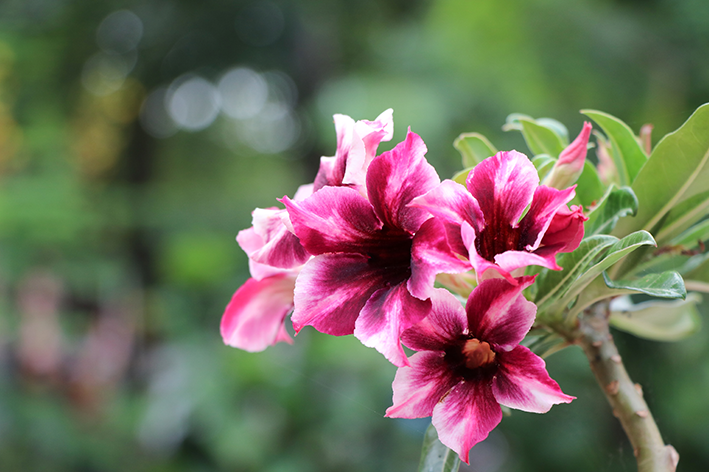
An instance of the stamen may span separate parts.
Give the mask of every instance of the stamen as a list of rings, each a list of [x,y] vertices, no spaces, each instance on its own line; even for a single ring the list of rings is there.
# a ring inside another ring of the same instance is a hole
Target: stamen
[[[465,358],[465,364],[468,369],[474,369],[488,365],[494,361],[496,355],[488,343],[474,338],[466,341],[466,342],[462,349],[462,352]]]

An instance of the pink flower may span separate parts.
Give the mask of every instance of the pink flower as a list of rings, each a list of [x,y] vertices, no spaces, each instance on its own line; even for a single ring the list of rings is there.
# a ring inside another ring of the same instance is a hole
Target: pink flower
[[[453,254],[448,246],[443,225],[423,209],[409,206],[411,201],[439,184],[439,177],[425,158],[426,147],[419,136],[409,131],[405,141],[372,160],[366,176],[367,199],[354,189],[345,187],[325,187],[299,203],[283,197],[297,236],[307,251],[315,256],[303,268],[296,282],[294,311],[292,319],[296,332],[306,325],[311,325],[322,332],[334,335],[353,334],[366,345],[377,349],[396,365],[407,365],[407,359],[399,340],[401,332],[422,320],[430,311],[431,303],[429,299],[437,272],[462,272],[469,266]]]
[[[580,206],[567,207],[567,203],[575,196],[575,186],[562,190],[553,189],[539,184],[539,178],[535,168],[525,155],[515,151],[501,152],[484,160],[471,171],[466,181],[467,189],[454,181],[446,180],[431,191],[413,201],[414,206],[425,209],[445,221],[451,246],[460,254],[468,257],[480,281],[487,270],[493,269],[513,283],[512,271],[531,265],[536,265],[556,270],[562,269],[556,264],[555,255],[560,252],[570,252],[577,248],[583,236],[583,223],[586,219]]]
[[[393,405],[386,412],[387,417],[412,418],[431,416],[441,442],[454,451],[467,463],[470,447],[485,439],[502,418],[501,405],[529,412],[546,413],[554,404],[568,403],[575,398],[563,393],[556,382],[549,377],[542,359],[519,344],[535,321],[536,306],[524,298],[520,292],[534,282],[534,277],[520,277],[514,285],[501,278],[483,281],[472,293],[464,309],[454,296],[444,290],[437,290],[432,298],[433,308],[431,314],[421,323],[403,333],[402,340],[405,345],[417,351],[410,359],[411,366],[399,368],[393,383]]]
[[[547,186],[558,189],[564,189],[575,183],[578,179],[583,171],[587,150],[587,146],[592,129],[592,125],[588,122],[584,122],[583,129],[575,140],[561,152],[557,161],[543,183]]]
[[[226,344],[252,352],[263,350],[280,341],[293,342],[284,327],[285,316],[293,309],[293,293],[296,277],[302,265],[312,257],[301,244],[294,232],[287,210],[272,207],[263,209],[257,208],[252,212],[253,226],[238,233],[237,242],[249,257],[250,279],[236,291],[226,308],[221,323],[221,334]],[[346,115],[334,115],[338,139],[336,155],[330,158],[323,157],[315,183],[301,186],[294,196],[294,201],[301,201],[326,186],[349,186],[359,189],[363,188],[366,170],[381,140],[390,140],[393,128],[392,109],[383,112],[374,122],[364,120],[356,122]]]

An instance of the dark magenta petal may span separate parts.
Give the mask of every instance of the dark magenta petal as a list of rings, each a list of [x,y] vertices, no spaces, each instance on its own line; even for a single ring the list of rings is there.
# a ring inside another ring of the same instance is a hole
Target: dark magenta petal
[[[466,221],[480,232],[484,226],[484,218],[477,201],[472,196],[463,185],[451,180],[444,180],[443,182],[426,193],[414,199],[410,205],[425,209],[433,215],[438,217],[447,222],[459,225]]]
[[[459,381],[447,370],[444,358],[438,352],[420,352],[415,354],[409,359],[410,366],[399,368],[392,385],[393,393],[393,405],[387,409],[385,416],[397,418],[418,418],[431,416],[436,405],[451,389]]]
[[[500,422],[502,418],[502,411],[492,392],[488,382],[464,381],[457,384],[443,400],[436,404],[433,411],[432,422],[438,433],[439,440],[445,445],[457,453],[464,462],[469,463],[469,450],[476,444],[485,439],[488,435]]]
[[[539,186],[534,193],[534,197],[529,210],[520,223],[521,236],[518,249],[525,249],[532,252],[538,248],[546,232],[557,212],[566,207],[566,205],[575,195],[575,185],[562,191],[544,186]]]
[[[404,283],[395,286],[382,288],[373,293],[365,305],[356,321],[354,334],[365,346],[372,347],[378,350],[391,362],[400,367],[409,364],[399,339],[404,331],[422,320],[431,312],[431,300],[424,301],[410,295]]]
[[[284,319],[293,306],[293,293],[295,281],[294,275],[280,274],[259,281],[252,278],[247,280],[235,293],[226,308],[221,321],[221,333],[225,344],[252,352],[261,351],[279,341],[293,342],[286,332],[283,325]]]
[[[405,140],[397,145],[393,150],[386,152],[375,158],[370,165],[367,174],[367,190],[370,201],[376,214],[385,226],[402,230],[412,233],[416,232],[424,221],[430,216],[426,210],[409,205],[413,199],[425,193],[441,182],[435,170],[425,159],[426,147],[422,139],[416,134],[409,131]]]
[[[557,252],[570,252],[576,249],[579,245],[584,235],[584,223],[588,218],[583,215],[582,207],[573,205],[570,209],[566,206],[561,207],[555,215],[545,233],[541,243],[541,247],[554,247]]]
[[[335,252],[348,253],[368,253],[375,232],[381,228],[381,223],[375,215],[369,202],[356,191],[345,187],[325,187],[303,201],[296,202],[284,197],[283,201],[288,211],[292,225],[301,243],[309,253],[316,255]]]
[[[515,151],[500,152],[493,156],[484,160],[471,171],[466,182],[468,190],[477,201],[485,218],[486,225],[497,228],[508,227],[517,227],[517,223],[532,200],[535,190],[539,183],[539,177],[534,166],[525,155]]]
[[[372,294],[386,283],[381,274],[370,266],[365,256],[354,254],[325,254],[313,258],[302,269],[297,279],[295,289],[295,306],[292,320],[294,329],[298,332],[303,326],[310,325],[319,331],[333,335],[345,335],[354,333],[356,319]]]
[[[411,251],[411,276],[408,282],[408,287],[411,294],[420,299],[427,299],[431,294],[436,275],[440,273],[458,273],[465,272],[471,269],[470,263],[459,258],[453,253],[446,236],[446,227],[441,221],[434,217],[425,222],[414,236]]]
[[[545,361],[523,346],[517,346],[511,351],[498,353],[499,370],[493,381],[492,390],[496,400],[503,405],[528,412],[547,413],[554,404],[571,402],[575,397],[564,394],[557,383],[549,375],[545,367]]]
[[[443,352],[457,341],[467,330],[467,319],[465,311],[460,301],[453,295],[445,289],[435,289],[431,297],[432,307],[431,312],[426,318],[403,333],[401,338],[404,345],[416,351],[436,351]]]
[[[504,279],[490,279],[484,281],[473,290],[466,305],[466,311],[471,335],[480,340],[495,344],[496,349],[508,351],[514,348],[525,336],[533,324],[536,313],[536,305],[526,300],[522,294],[523,290],[534,282],[534,276],[517,277],[518,285],[513,285]]]

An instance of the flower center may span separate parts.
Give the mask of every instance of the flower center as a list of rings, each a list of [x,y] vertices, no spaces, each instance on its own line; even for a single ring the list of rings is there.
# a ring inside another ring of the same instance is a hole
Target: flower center
[[[519,250],[520,229],[505,225],[495,225],[498,227],[492,226],[487,226],[478,236],[475,241],[476,249],[479,255],[490,262],[494,262],[494,256],[505,252],[509,250]]]
[[[412,238],[410,234],[402,231],[393,231],[385,228],[377,234],[376,242],[366,253],[369,257],[368,264],[382,273],[391,285],[395,285],[408,279],[411,275],[411,258]]]
[[[496,355],[488,343],[474,338],[473,338],[466,341],[462,348],[462,353],[465,359],[465,366],[469,369],[475,369],[489,365],[495,360]]]

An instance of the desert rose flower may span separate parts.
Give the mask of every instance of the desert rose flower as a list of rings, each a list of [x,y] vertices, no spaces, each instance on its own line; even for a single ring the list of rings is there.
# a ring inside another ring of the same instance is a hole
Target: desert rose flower
[[[284,327],[285,316],[293,309],[293,293],[296,277],[303,264],[312,257],[301,244],[294,232],[287,211],[276,207],[255,209],[252,213],[252,227],[239,232],[236,240],[249,257],[250,279],[236,291],[226,308],[221,323],[221,333],[225,344],[253,352],[262,350],[280,341],[293,342]],[[338,143],[335,157],[322,157],[320,169],[314,183],[301,186],[294,196],[293,201],[301,201],[326,186],[349,186],[363,190],[366,170],[381,140],[390,140],[393,129],[392,110],[388,109],[374,121],[355,121],[344,115],[334,115]]]
[[[467,188],[448,179],[426,194],[414,200],[412,204],[419,208],[426,209],[446,222],[448,229],[449,243],[459,254],[468,257],[480,280],[485,278],[484,272],[493,269],[514,284],[513,271],[531,265],[535,265],[557,270],[562,269],[556,264],[555,255],[560,252],[570,252],[577,248],[583,236],[583,223],[586,219],[580,206],[567,207],[567,203],[575,196],[575,186],[562,190],[553,189],[539,184],[539,177],[534,166],[525,155],[515,151],[498,153],[486,159],[471,170],[466,181]],[[449,228],[461,228],[459,233]]]
[[[587,146],[592,129],[592,125],[585,121],[582,130],[575,140],[561,152],[557,161],[545,179],[544,184],[550,187],[558,189],[564,189],[575,183],[583,171],[587,150]]]
[[[415,418],[431,416],[441,442],[454,451],[467,463],[470,448],[487,437],[502,419],[501,405],[529,412],[546,413],[554,404],[568,403],[575,398],[563,393],[556,382],[549,377],[542,359],[519,344],[535,321],[536,306],[524,298],[521,292],[534,282],[534,277],[520,277],[515,286],[502,278],[483,281],[472,293],[464,309],[458,300],[448,292],[440,289],[431,297],[433,308],[431,314],[421,323],[404,332],[401,338],[405,345],[417,351],[410,359],[410,366],[399,368],[393,383],[393,405],[386,411],[386,417]]]
[[[422,320],[430,311],[431,303],[428,299],[437,273],[464,271],[470,266],[454,255],[448,246],[444,226],[424,209],[409,206],[412,200],[435,187],[440,181],[436,171],[425,159],[426,146],[419,136],[409,131],[405,140],[392,150],[374,158],[368,169],[366,179],[367,199],[354,189],[346,187],[325,187],[299,203],[283,197],[296,234],[307,251],[315,256],[304,266],[297,279],[295,291],[295,305],[292,321],[296,332],[306,325],[311,325],[321,332],[334,335],[354,334],[363,343],[380,351],[393,363],[400,366],[408,362],[399,340],[401,332]]]

